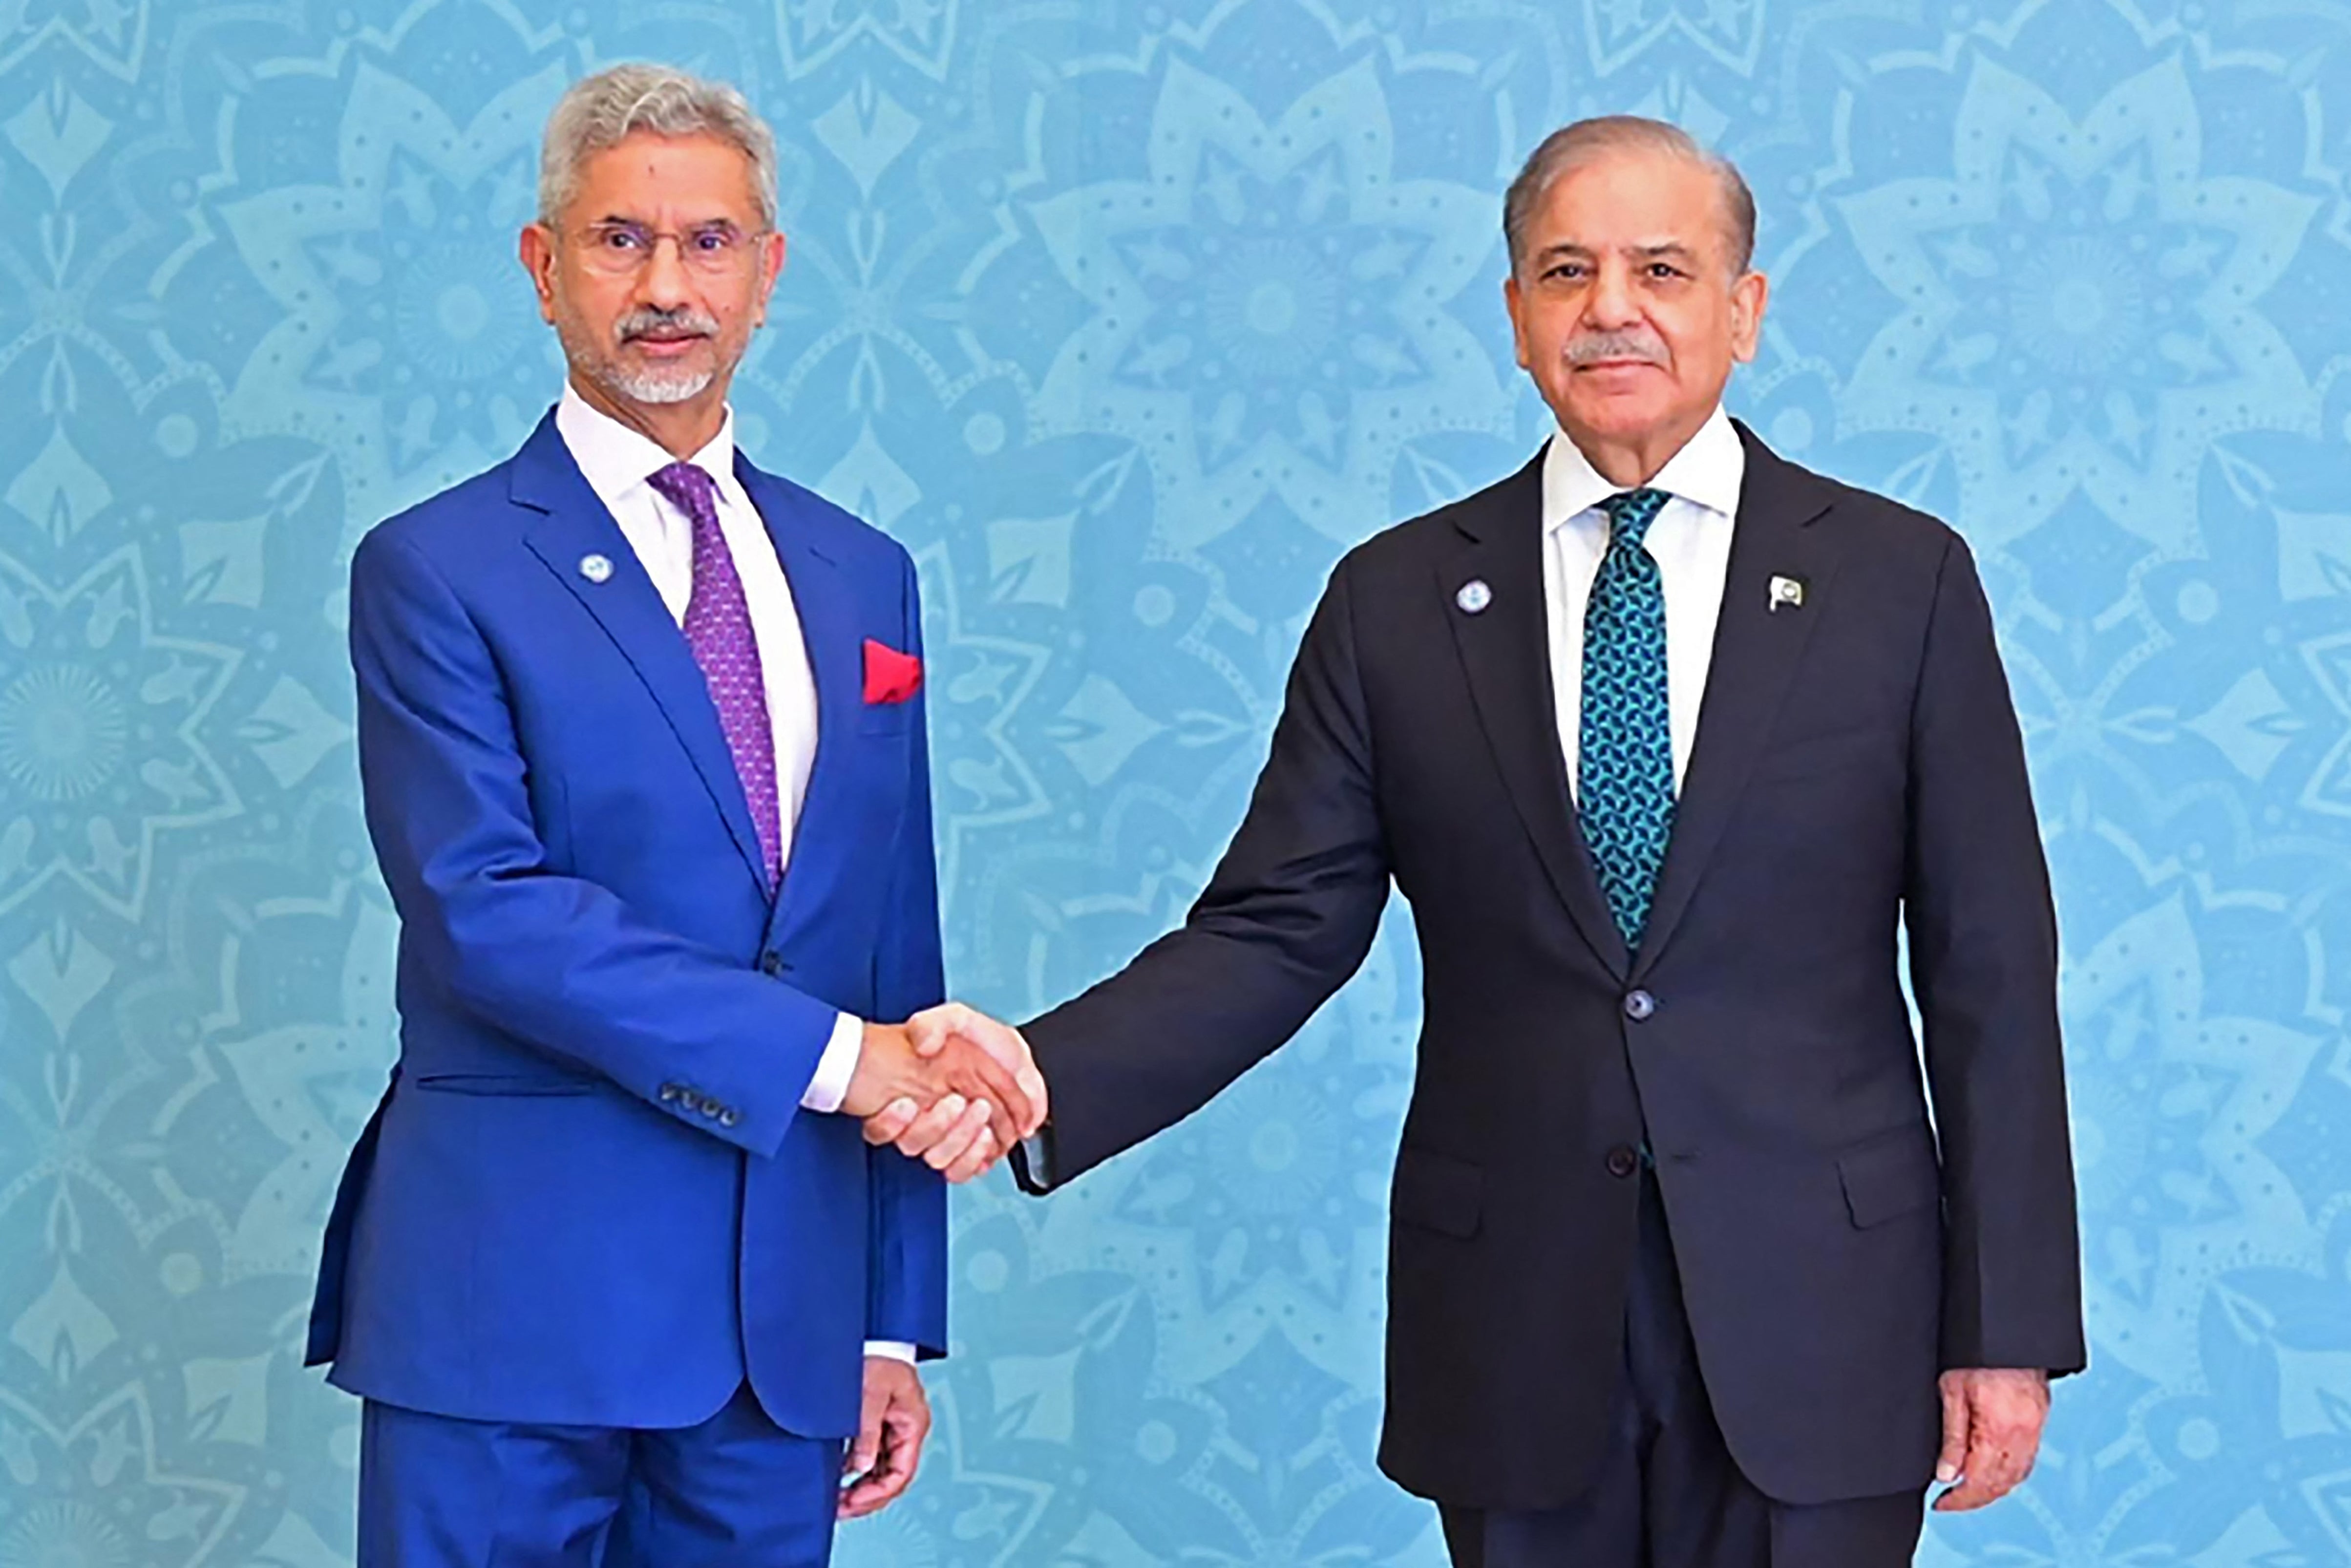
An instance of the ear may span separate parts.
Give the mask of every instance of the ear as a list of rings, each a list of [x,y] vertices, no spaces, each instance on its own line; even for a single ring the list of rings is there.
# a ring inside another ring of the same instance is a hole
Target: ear
[[[1740,362],[1750,362],[1755,357],[1760,341],[1760,334],[1769,294],[1769,283],[1764,274],[1750,269],[1733,284],[1731,291],[1731,342],[1733,356]]]
[[[555,257],[553,237],[544,225],[534,222],[522,228],[518,240],[519,258],[531,278],[538,298],[543,320],[551,323],[555,320]]]
[[[764,236],[760,244],[758,290],[754,314],[754,327],[765,327],[769,298],[787,259],[787,240],[779,230]]]
[[[1532,370],[1525,321],[1526,306],[1514,272],[1504,279],[1503,290],[1507,310],[1511,322],[1517,363],[1523,370]]]

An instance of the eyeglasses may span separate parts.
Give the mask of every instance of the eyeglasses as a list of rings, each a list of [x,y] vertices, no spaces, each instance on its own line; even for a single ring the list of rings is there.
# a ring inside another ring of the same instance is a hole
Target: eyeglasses
[[[747,234],[723,221],[703,225],[684,234],[653,229],[638,224],[615,222],[594,225],[580,234],[581,261],[595,272],[614,277],[632,276],[650,264],[661,241],[669,239],[676,245],[680,264],[691,271],[708,277],[730,277],[745,269],[757,256],[757,242],[772,230]]]

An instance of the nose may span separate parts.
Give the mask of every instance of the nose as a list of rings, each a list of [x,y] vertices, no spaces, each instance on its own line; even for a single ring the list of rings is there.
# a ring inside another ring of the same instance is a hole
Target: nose
[[[693,303],[695,296],[683,259],[682,242],[667,235],[655,237],[638,276],[638,303],[663,310],[674,310]]]
[[[1597,330],[1614,330],[1633,324],[1638,318],[1628,271],[1623,263],[1612,259],[1601,267],[1586,298],[1585,312],[1589,324]]]

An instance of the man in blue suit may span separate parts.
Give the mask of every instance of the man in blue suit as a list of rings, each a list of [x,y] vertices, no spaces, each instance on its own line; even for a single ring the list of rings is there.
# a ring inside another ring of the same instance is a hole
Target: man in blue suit
[[[630,1560],[659,1566],[822,1563],[836,1519],[883,1506],[910,1481],[929,1418],[913,1362],[945,1350],[945,1181],[971,1176],[1042,1120],[1042,1082],[974,1047],[926,1060],[890,1021],[938,1004],[943,993],[914,569],[896,543],[736,453],[726,388],[781,268],[771,134],[734,90],[656,67],[621,67],[576,85],[549,123],[538,219],[520,249],[570,365],[563,399],[511,460],[374,528],[353,559],[350,622],[368,824],[400,918],[401,1064],[344,1176],[325,1247],[308,1355],[364,1401],[358,1561],[365,1564],[592,1564],[624,1518]],[[922,1160],[868,1144],[862,1119],[923,1113],[937,1141]]]

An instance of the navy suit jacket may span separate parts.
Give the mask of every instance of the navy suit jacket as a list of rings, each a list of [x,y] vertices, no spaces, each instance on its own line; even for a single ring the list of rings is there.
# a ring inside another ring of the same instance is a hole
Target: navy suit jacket
[[[1938,1372],[1970,1365],[2076,1370],[2085,1356],[2051,899],[2019,732],[1983,596],[1966,546],[1938,521],[1782,461],[1741,426],[1747,461],[1707,688],[1645,937],[1628,952],[1608,912],[1575,818],[1556,725],[1543,598],[1541,462],[1463,501],[1376,536],[1342,560],[1311,622],[1247,819],[1188,920],[1112,978],[1026,1028],[1052,1093],[1049,1174],[1020,1164],[1027,1182],[1064,1181],[1187,1113],[1294,1031],[1363,960],[1393,883],[1412,902],[1424,964],[1425,1027],[1393,1185],[1387,1416],[1380,1462],[1408,1489],[1460,1507],[1536,1510],[1567,1502],[1613,1440],[1644,1139],[1653,1153],[1706,1389],[1736,1462],[1766,1494],[1802,1504],[1925,1487],[1938,1448]],[[1896,936],[1906,923],[1926,1070],[1901,987]],[[1801,604],[1773,606],[1776,577],[1802,582]],[[1459,594],[1481,580],[1491,601],[1473,612]]]
[[[392,1084],[349,1164],[326,1239],[308,1352],[340,1388],[413,1409],[475,1419],[632,1427],[691,1426],[716,1413],[746,1379],[779,1426],[815,1437],[855,1430],[866,1338],[908,1341],[935,1355],[946,1347],[945,1185],[921,1163],[865,1145],[857,1121],[799,1107],[840,1010],[897,1020],[943,998],[923,703],[866,704],[863,643],[920,653],[915,575],[904,549],[837,507],[738,457],[737,470],[775,543],[802,622],[819,699],[819,750],[779,894],[769,900],[752,823],[715,707],[685,641],[617,526],[576,466],[549,416],[513,459],[373,528],[352,562],[350,629],[367,821],[401,922],[397,979],[402,1049]]]

